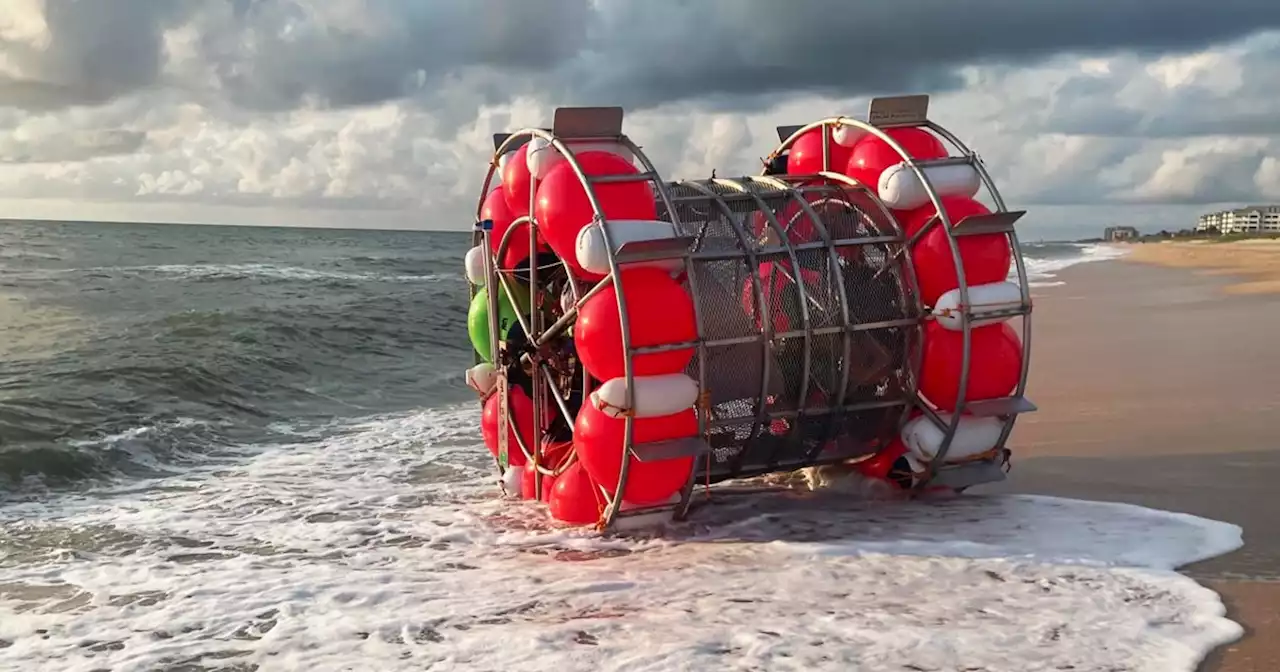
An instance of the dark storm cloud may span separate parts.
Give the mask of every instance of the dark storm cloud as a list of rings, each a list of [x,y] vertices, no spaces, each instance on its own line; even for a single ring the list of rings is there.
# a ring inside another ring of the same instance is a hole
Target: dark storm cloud
[[[234,27],[232,31],[209,33],[202,42],[204,54],[219,67],[217,73],[225,90],[242,106],[265,109],[289,109],[308,97],[336,107],[375,103],[421,93],[428,95],[445,79],[467,75],[478,69],[508,72],[513,76],[554,71],[556,65],[573,57],[586,40],[585,28],[591,14],[588,0],[366,0],[362,5],[374,27],[369,31],[328,23],[287,0],[239,0]]]
[[[718,93],[750,95],[804,90],[845,95],[870,91],[943,88],[956,65],[987,62],[1008,62],[1020,65],[1065,52],[1102,53],[1123,50],[1142,53],[1187,51],[1280,25],[1280,3],[1273,0],[1226,0],[1209,4],[1199,0],[981,0],[942,3],[935,0],[712,0],[680,2],[647,1],[604,3],[599,22],[607,28],[593,46],[602,51],[596,77],[586,76],[591,89],[639,106]]]
[[[0,76],[0,104],[31,109],[44,109],[83,104],[97,104],[150,85],[156,81],[163,66],[162,36],[165,29],[182,22],[198,4],[197,0],[45,0],[44,18],[49,34],[49,44],[38,47],[18,41],[0,39],[0,55],[20,69],[21,76]]]
[[[29,107],[93,103],[157,83],[163,56],[162,30],[192,19],[200,32],[198,51],[212,67],[221,91],[249,109],[287,109],[308,101],[336,107],[366,104],[409,96],[434,102],[439,88],[481,72],[504,77],[507,87],[493,87],[481,98],[539,91],[569,102],[646,107],[691,100],[758,106],[786,93],[808,92],[848,94],[915,89],[938,91],[959,86],[953,70],[963,64],[1005,62],[1021,65],[1060,53],[1172,52],[1196,49],[1280,25],[1280,1],[1267,0],[964,0],[598,0],[314,0],[122,0],[98,1],[50,0],[46,14],[54,43],[38,53],[19,43],[0,43],[4,52],[35,74],[0,83],[8,104]],[[330,10],[355,7],[348,21]],[[367,31],[351,24],[366,19],[376,28]]]
[[[1103,53],[1124,50],[1146,53],[1188,51],[1280,25],[1280,3],[1273,0],[1222,0],[1207,6],[1202,0],[968,0],[961,2],[910,0],[603,0],[591,6],[584,0],[486,0],[370,2],[371,11],[396,17],[393,34],[358,37],[328,28],[286,37],[269,27],[287,13],[285,3],[262,0],[243,13],[244,29],[254,31],[257,54],[252,68],[225,79],[243,105],[285,107],[311,95],[337,107],[399,97],[416,89],[430,97],[433,84],[476,68],[510,70],[524,85],[576,103],[613,103],[636,107],[723,96],[748,99],[787,92],[856,93],[887,90],[952,88],[960,83],[952,74],[957,65],[997,61],[1021,64],[1062,53]]]

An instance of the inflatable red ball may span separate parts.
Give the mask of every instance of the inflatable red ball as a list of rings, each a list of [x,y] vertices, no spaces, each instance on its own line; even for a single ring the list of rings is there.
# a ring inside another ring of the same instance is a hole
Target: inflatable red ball
[[[903,157],[894,149],[878,137],[868,135],[857,142],[852,149],[844,173],[869,187],[873,192],[877,192],[880,177],[884,170],[903,161]],[[901,146],[913,159],[924,160],[943,158],[948,155],[947,149],[937,137],[920,128],[905,127],[885,129],[885,133]]]
[[[914,245],[912,256],[919,285],[922,303],[932,306],[941,295],[960,286],[954,258],[944,228],[936,224]],[[964,236],[956,239],[963,266],[967,285],[971,287],[978,285],[1006,281],[1012,264],[1012,252],[1007,236],[994,233],[977,236]],[[978,202],[965,198],[949,198],[942,201],[953,224],[970,215],[989,213],[988,209]],[[912,215],[905,219],[918,230],[936,211],[932,205],[923,207],[924,215]]]
[[[586,525],[598,522],[603,511],[605,503],[594,482],[582,466],[581,462],[576,462],[558,477],[548,496],[548,506],[551,516],[558,521],[576,525]]]
[[[953,227],[962,220],[970,216],[990,214],[990,210],[983,204],[971,198],[960,196],[943,196],[940,200],[947,215]],[[939,212],[933,203],[929,202],[919,207],[904,211],[899,211],[898,218],[905,234],[908,238],[914,235],[930,221]],[[941,222],[936,222],[933,227],[941,227]]]
[[[899,437],[894,437],[888,445],[882,449],[874,456],[856,464],[857,469],[863,476],[876,479],[887,480],[895,462],[907,453],[907,448]]]
[[[527,447],[532,450],[534,446],[536,430],[532,402],[520,387],[511,387],[508,396],[508,404],[510,415],[508,426],[508,464],[514,466],[523,466],[527,460],[517,441],[515,430],[518,427]],[[495,393],[489,397],[483,408],[481,423],[482,437],[486,446],[496,458],[498,454],[499,394]]]
[[[1006,397],[1014,390],[1019,380],[1022,364],[1022,346],[1018,335],[1008,323],[972,328],[970,370],[965,402]],[[919,392],[939,410],[949,412],[955,410],[960,381],[963,349],[963,332],[946,330],[935,321],[929,321],[925,328]]]
[[[511,154],[502,169],[502,184],[505,194],[504,198],[511,212],[518,216],[528,215],[531,192],[532,177],[527,166],[528,142]]]
[[[589,374],[602,381],[625,376],[624,353],[622,347],[622,328],[617,299],[617,283],[622,286],[629,316],[631,345],[637,348],[693,341],[697,336],[692,299],[684,288],[675,282],[664,270],[657,268],[637,268],[622,271],[618,282],[591,298],[582,307],[574,325],[574,339],[578,355]],[[636,355],[633,359],[633,375],[639,376],[671,374],[683,371],[693,356],[692,347],[676,350]]]
[[[562,162],[550,171],[538,186],[535,215],[541,234],[549,243],[553,251],[569,264],[577,276],[588,279],[600,279],[603,275],[588,273],[579,266],[576,257],[576,242],[579,232],[593,221],[595,213],[580,180],[568,162]],[[605,217],[611,220],[655,220],[657,215],[655,199],[650,183],[643,181],[604,183],[591,185]],[[613,153],[602,151],[588,151],[576,155],[576,159],[585,174],[592,176],[623,175],[638,174],[639,170],[627,160]]]
[[[790,147],[787,163],[787,175],[809,175],[823,172],[823,131],[828,137],[829,162],[827,170],[839,173],[848,163],[852,149],[842,146],[830,139],[830,127],[824,127],[820,129],[812,129],[799,136]]]
[[[625,420],[610,417],[590,404],[586,404],[579,412],[575,424],[574,439],[580,462],[593,479],[613,495],[616,490],[620,476],[625,436]],[[643,463],[633,456],[629,462],[627,483],[622,499],[627,502],[640,505],[664,502],[684,486],[693,467],[693,457],[684,457]],[[694,410],[690,409],[673,415],[635,419],[633,427],[633,445],[697,436],[698,431],[697,418]]]
[[[535,493],[536,488],[535,471],[532,467],[524,469],[522,476],[521,494],[524,499],[532,500],[537,499],[543,501],[547,501],[555,483],[556,477],[544,474],[542,477],[542,496],[538,497]]]
[[[482,220],[489,220],[493,223],[490,238],[492,252],[497,253],[502,237],[517,217],[512,211],[506,200],[507,196],[504,186],[498,186],[487,195],[481,209],[480,216]],[[499,261],[500,269],[513,269],[528,258],[528,224],[522,224],[510,235],[507,247]],[[543,250],[549,249],[540,235],[539,247]]]

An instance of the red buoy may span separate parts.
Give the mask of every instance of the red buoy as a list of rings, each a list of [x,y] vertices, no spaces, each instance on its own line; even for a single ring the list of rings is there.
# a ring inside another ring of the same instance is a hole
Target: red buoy
[[[636,348],[680,343],[696,340],[697,333],[692,300],[686,290],[660,268],[641,268],[622,271],[618,282],[623,288],[629,319],[631,345]],[[618,306],[616,285],[603,290],[584,304],[575,322],[574,338],[578,356],[589,373],[603,382],[625,375],[621,320]],[[636,355],[632,361],[634,375],[663,375],[684,371],[695,351],[691,348]]]
[[[507,395],[511,421],[508,425],[508,464],[512,466],[523,466],[527,460],[517,441],[514,428],[518,427],[527,447],[533,449],[536,434],[532,401],[521,388],[512,387]],[[482,438],[486,446],[495,457],[498,456],[499,394],[495,393],[488,398],[483,408],[481,422]]]
[[[814,128],[799,136],[791,145],[787,160],[787,175],[808,175],[823,172],[823,129],[830,139],[830,126],[822,129]],[[829,172],[842,172],[849,160],[852,148],[842,146],[829,139],[828,144]]]
[[[611,417],[587,403],[579,412],[575,424],[574,439],[579,461],[595,481],[612,494],[616,491],[622,464],[625,435],[625,420]],[[693,465],[694,457],[685,457],[643,462],[632,456],[629,462],[627,483],[622,499],[627,502],[641,505],[663,502],[679,491],[686,483]],[[673,415],[633,419],[633,445],[697,436],[697,418],[694,410],[690,409]]]
[[[873,193],[877,192],[881,174],[888,168],[904,161],[904,157],[882,140],[874,135],[868,135],[857,141],[852,149],[844,173],[869,187]],[[884,132],[901,146],[911,158],[922,160],[936,159],[948,156],[947,149],[937,137],[923,129],[911,127],[887,128]]]
[[[1009,324],[1001,323],[971,329],[970,371],[966,391],[966,402],[1006,397],[1016,388],[1020,376],[1023,356],[1021,343],[1017,334]],[[919,392],[941,411],[954,411],[960,386],[963,349],[963,332],[947,330],[935,321],[929,321],[925,328]]]
[[[535,215],[540,231],[557,255],[567,262],[577,276],[591,280],[600,279],[602,275],[590,273],[581,268],[576,257],[577,234],[594,220],[595,212],[580,179],[567,160],[554,167],[538,186]],[[592,184],[592,187],[605,217],[612,220],[655,220],[657,215],[656,204],[652,188],[646,181]],[[637,175],[640,171],[630,162],[614,153],[602,151],[588,151],[575,155],[579,166],[587,176]]]
[[[604,507],[604,500],[593,481],[582,466],[581,462],[575,462],[556,479],[548,498],[548,506],[551,516],[559,521],[575,525],[588,525],[598,522]]]

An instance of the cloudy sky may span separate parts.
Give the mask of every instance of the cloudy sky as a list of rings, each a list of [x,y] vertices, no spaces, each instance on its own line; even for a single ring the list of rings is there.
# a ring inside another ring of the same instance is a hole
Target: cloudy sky
[[[0,217],[468,229],[494,132],[548,123],[556,105],[624,105],[627,130],[669,178],[753,173],[776,142],[775,127],[837,114],[862,115],[872,94],[932,93],[931,116],[980,152],[1011,206],[1028,209],[1028,238],[1089,236],[1110,223],[1130,223],[1153,229],[1187,227],[1197,213],[1229,204],[1280,200],[1280,0],[463,0],[0,0]]]

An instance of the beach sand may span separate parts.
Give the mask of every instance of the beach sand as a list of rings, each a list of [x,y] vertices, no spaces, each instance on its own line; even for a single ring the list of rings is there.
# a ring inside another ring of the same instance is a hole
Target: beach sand
[[[1257,294],[1280,293],[1280,240],[1257,239],[1222,243],[1204,241],[1164,242],[1132,245],[1128,260],[1168,267],[1196,269],[1200,274],[1236,276],[1235,280],[1223,289],[1229,294]]]
[[[1031,376],[1027,394],[1041,409],[1020,419],[1009,444],[1016,451],[1009,481],[984,491],[1023,492],[1127,502],[1227,521],[1243,526],[1246,546],[1237,552],[1187,567],[1182,570],[1222,594],[1232,617],[1248,629],[1245,638],[1212,654],[1201,669],[1219,672],[1274,672],[1280,669],[1280,514],[1280,444],[1273,430],[1280,401],[1280,366],[1275,335],[1280,328],[1280,296],[1259,291],[1256,282],[1280,282],[1280,245],[1214,244],[1217,249],[1202,253],[1193,245],[1135,245],[1135,255],[1124,260],[1082,264],[1059,273],[1066,285],[1036,289]],[[1187,271],[1197,264],[1253,273],[1252,289],[1240,292],[1240,277]],[[1269,270],[1263,258],[1274,258],[1275,271]],[[1263,249],[1238,255],[1233,249]]]

